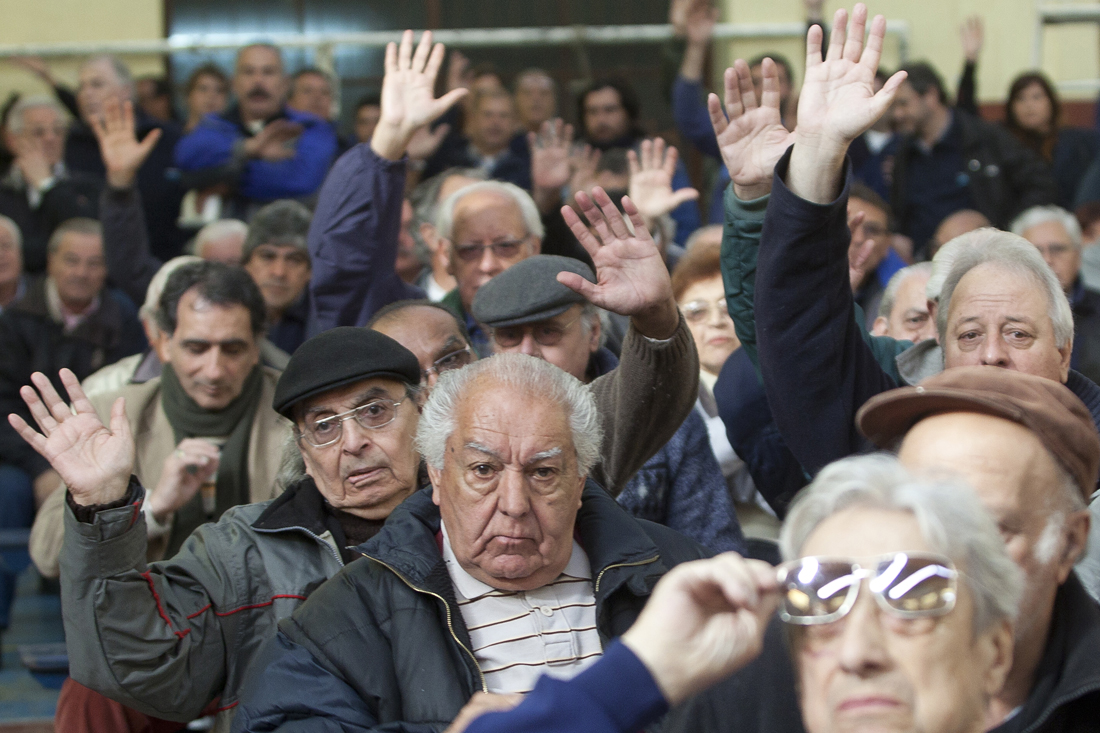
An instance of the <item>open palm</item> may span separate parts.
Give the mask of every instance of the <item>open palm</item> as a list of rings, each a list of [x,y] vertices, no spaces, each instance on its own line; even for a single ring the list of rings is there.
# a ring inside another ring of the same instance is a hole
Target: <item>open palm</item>
[[[105,102],[102,115],[92,120],[92,127],[98,141],[101,155],[109,180],[113,186],[121,188],[129,185],[161,136],[160,129],[154,129],[141,141],[137,139],[132,102],[128,100],[121,102],[117,99],[113,98]]]
[[[454,89],[437,100],[434,95],[435,81],[444,57],[444,47],[440,44],[432,45],[432,35],[430,31],[425,31],[413,54],[413,32],[406,29],[399,47],[392,43],[387,46],[385,57],[385,73],[381,94],[381,114],[379,126],[387,125],[400,130],[403,136],[410,137],[420,127],[426,125],[441,115],[466,93],[466,89]]]
[[[639,155],[632,150],[628,151],[629,173],[629,196],[645,220],[652,221],[670,212],[685,202],[697,199],[699,195],[695,188],[684,188],[674,191],[672,186],[678,155],[676,148],[671,146],[666,147],[662,137],[654,140],[646,140],[641,143]]]
[[[108,503],[124,496],[134,462],[135,448],[129,425],[125,417],[123,399],[119,398],[113,406],[109,428],[99,419],[72,372],[63,368],[59,375],[70,397],[75,414],[61,398],[43,373],[37,372],[32,375],[33,387],[24,385],[20,393],[41,431],[36,431],[17,415],[9,414],[9,422],[16,431],[49,462],[62,478],[76,502],[83,505]]]
[[[766,58],[762,64],[763,86],[762,97],[758,105],[748,65],[741,59],[725,72],[725,110],[720,103],[716,94],[709,95],[708,107],[723,160],[735,185],[746,193],[740,197],[753,198],[768,192],[776,163],[793,141],[793,134],[782,125],[778,71],[774,61]]]

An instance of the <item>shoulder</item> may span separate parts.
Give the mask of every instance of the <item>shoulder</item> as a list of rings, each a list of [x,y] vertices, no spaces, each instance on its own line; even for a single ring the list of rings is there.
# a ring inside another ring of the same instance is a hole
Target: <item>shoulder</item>
[[[663,525],[643,519],[636,519],[640,526],[657,547],[660,553],[662,563],[670,569],[681,563],[711,557],[714,553],[697,542],[675,530]]]
[[[125,398],[127,418],[132,422],[144,409],[146,405],[160,397],[160,376],[141,384],[127,384],[119,388],[89,397],[91,403],[97,414],[104,418],[108,417],[115,401],[120,397]]]

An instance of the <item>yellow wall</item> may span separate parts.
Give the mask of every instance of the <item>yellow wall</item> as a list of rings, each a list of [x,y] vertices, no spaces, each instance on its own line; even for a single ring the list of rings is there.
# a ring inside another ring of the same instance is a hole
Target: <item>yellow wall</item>
[[[4,0],[0,3],[2,18],[0,25],[0,44],[101,41],[154,39],[163,37],[163,0]],[[0,60],[0,102],[12,90],[35,94],[44,93],[48,90],[35,77],[4,59]],[[75,85],[79,59],[49,59],[53,74],[61,81]],[[164,72],[163,61],[158,57],[125,57],[135,75]]]
[[[871,14],[881,13],[889,19],[907,20],[910,25],[910,59],[931,61],[943,75],[950,89],[954,89],[963,62],[958,30],[964,19],[971,15],[981,15],[985,22],[985,46],[979,61],[978,93],[980,101],[1003,101],[1013,77],[1031,67],[1037,0],[869,0],[868,5]],[[1043,70],[1056,80],[1095,78],[1100,70],[1098,35],[1095,24],[1050,27],[1044,33]],[[764,1],[724,0],[726,22],[786,22],[804,20],[803,0],[770,0]],[[773,49],[785,54],[795,64],[799,81],[804,62],[803,43],[794,41],[764,42],[733,42],[729,58],[748,57]],[[895,68],[899,62],[896,44],[888,40],[883,62],[886,68]],[[827,0],[826,16],[829,20],[838,7],[852,8],[854,1],[842,4],[837,0]],[[1095,98],[1095,92],[1064,92],[1064,98]]]

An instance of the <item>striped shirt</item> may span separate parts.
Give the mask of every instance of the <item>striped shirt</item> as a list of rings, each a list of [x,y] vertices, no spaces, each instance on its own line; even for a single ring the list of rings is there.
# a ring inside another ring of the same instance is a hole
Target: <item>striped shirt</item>
[[[563,573],[552,583],[532,591],[500,591],[474,578],[462,568],[455,557],[443,527],[443,554],[463,619],[468,629],[475,657],[491,693],[526,693],[533,689],[538,678],[544,674],[566,680],[578,674],[602,655],[602,645],[596,626],[595,600],[589,559],[578,543],[574,540],[571,557]]]

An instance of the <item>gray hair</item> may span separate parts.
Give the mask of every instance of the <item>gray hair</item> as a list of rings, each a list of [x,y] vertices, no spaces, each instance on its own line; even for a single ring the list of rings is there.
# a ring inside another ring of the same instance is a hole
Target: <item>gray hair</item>
[[[9,111],[5,128],[12,134],[20,134],[25,126],[24,113],[30,109],[49,108],[57,114],[59,120],[67,124],[69,120],[69,116],[62,106],[52,97],[44,96],[31,96],[20,99]]]
[[[487,172],[479,168],[456,168],[448,169],[417,185],[410,194],[409,199],[414,208],[415,219],[419,223],[427,223],[435,225],[441,203],[440,198],[440,193],[446,181],[455,176],[460,176],[481,181],[489,180]]]
[[[522,216],[527,233],[541,239],[545,232],[537,206],[529,194],[514,184],[502,181],[490,180],[470,185],[451,194],[441,205],[437,214],[436,225],[439,235],[445,239],[453,241],[454,211],[458,202],[468,195],[481,192],[490,192],[511,200],[519,210]]]
[[[93,64],[105,62],[111,67],[120,85],[126,88],[130,97],[132,98],[134,89],[134,81],[132,73],[130,69],[122,60],[115,56],[107,54],[102,54],[91,57],[81,65],[82,69]]]
[[[1057,278],[1033,244],[1017,235],[991,228],[983,228],[959,236],[945,247],[958,243],[959,251],[940,292],[937,314],[937,327],[940,343],[945,344],[951,298],[961,279],[972,269],[982,264],[991,263],[1028,278],[1045,292],[1049,306],[1048,313],[1052,324],[1056,346],[1061,349],[1072,343],[1074,331],[1073,316],[1067,299]]]
[[[1016,618],[1023,589],[1022,572],[1008,556],[1004,541],[990,516],[968,486],[947,481],[914,478],[892,455],[877,454],[843,459],[827,466],[793,502],[780,534],[780,546],[785,560],[797,558],[808,537],[829,517],[852,507],[904,512],[913,515],[925,540],[932,549],[954,561],[974,598],[973,628],[979,634],[1000,620]]]
[[[203,248],[209,242],[231,235],[240,235],[242,239],[247,237],[249,229],[247,224],[237,219],[218,219],[203,226],[186,248],[188,254],[203,257]]]
[[[0,226],[6,227],[12,235],[16,248],[22,253],[23,239],[21,231],[18,225],[10,218],[0,214]]]
[[[48,241],[47,248],[47,254],[52,255],[58,251],[66,234],[75,233],[97,236],[102,239],[102,227],[99,221],[85,217],[76,217],[65,221],[55,228]]]
[[[915,275],[924,275],[931,277],[933,266],[931,262],[921,262],[898,270],[890,279],[882,295],[877,315],[889,319],[894,307],[898,292],[903,282],[909,277]]]
[[[966,249],[974,244],[974,238],[966,237],[969,232],[951,239],[942,246],[937,251],[932,260],[932,273],[926,285],[926,296],[928,300],[938,303],[943,286],[959,255]]]
[[[282,246],[293,246],[308,253],[308,234],[313,213],[303,204],[293,199],[281,199],[262,207],[253,215],[243,247],[242,256],[242,263],[247,263],[256,248],[264,244],[272,244]]]
[[[181,266],[203,261],[198,257],[187,255],[182,255],[172,258],[163,264],[150,281],[146,291],[146,297],[138,313],[140,318],[156,326],[156,317],[160,299],[169,276]]]
[[[496,355],[457,370],[448,371],[440,376],[423,410],[416,435],[416,447],[429,465],[439,471],[443,468],[447,442],[455,430],[458,409],[464,397],[482,380],[517,388],[533,396],[543,397],[561,406],[567,413],[580,475],[587,475],[599,459],[602,429],[595,400],[587,386],[563,370],[543,360],[527,355],[510,353]]]
[[[1023,237],[1025,231],[1035,226],[1050,222],[1056,222],[1064,228],[1076,250],[1080,250],[1082,246],[1082,234],[1080,226],[1075,216],[1067,210],[1055,205],[1034,206],[1021,213],[1010,225],[1009,229],[1012,233]]]

